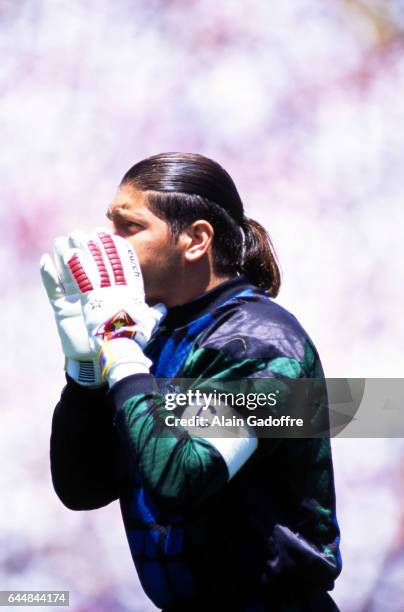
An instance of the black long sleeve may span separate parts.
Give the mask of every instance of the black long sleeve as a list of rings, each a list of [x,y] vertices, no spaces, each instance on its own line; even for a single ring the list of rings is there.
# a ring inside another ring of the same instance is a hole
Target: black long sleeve
[[[54,411],[50,444],[50,458],[52,479],[55,491],[65,506],[73,510],[86,510],[95,509],[106,505],[119,497],[120,489],[127,475],[123,453],[113,421],[113,409],[107,394],[107,387],[95,390],[86,388],[77,384],[67,376],[67,384],[62,392],[61,398]]]

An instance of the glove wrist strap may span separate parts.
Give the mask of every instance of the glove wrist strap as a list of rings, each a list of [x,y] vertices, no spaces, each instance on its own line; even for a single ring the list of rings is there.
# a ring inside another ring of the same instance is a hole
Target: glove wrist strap
[[[100,351],[100,365],[103,378],[107,380],[110,387],[121,379],[135,374],[144,373],[148,373],[152,364],[151,360],[146,357],[138,344],[133,340],[122,338],[104,342]]]

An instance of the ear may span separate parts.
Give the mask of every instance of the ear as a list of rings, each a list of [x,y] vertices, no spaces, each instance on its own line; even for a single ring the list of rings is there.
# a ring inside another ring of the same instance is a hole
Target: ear
[[[190,263],[198,261],[206,254],[213,242],[214,232],[212,225],[207,220],[197,220],[191,224],[184,230],[182,240],[184,249],[183,253],[186,261]]]

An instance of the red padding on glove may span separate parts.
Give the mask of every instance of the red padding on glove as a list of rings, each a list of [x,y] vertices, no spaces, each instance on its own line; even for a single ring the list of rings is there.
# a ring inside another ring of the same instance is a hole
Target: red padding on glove
[[[85,293],[94,289],[83,267],[77,254],[74,254],[68,262],[69,267],[79,287],[81,293]]]
[[[100,275],[101,282],[100,287],[106,287],[111,286],[111,283],[107,269],[105,265],[101,250],[95,242],[89,240],[88,245],[89,249],[94,259]]]
[[[116,285],[126,285],[127,283],[125,277],[124,271],[120,257],[114,242],[110,234],[102,233],[98,233],[99,237],[103,245],[109,260],[112,268]]]

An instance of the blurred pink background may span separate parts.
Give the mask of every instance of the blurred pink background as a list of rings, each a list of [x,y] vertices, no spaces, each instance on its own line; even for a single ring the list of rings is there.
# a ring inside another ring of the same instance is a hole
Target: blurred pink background
[[[146,0],[132,1],[81,0],[0,0],[1,181],[2,341],[3,352],[1,386],[3,425],[0,430],[0,479],[2,495],[0,514],[0,589],[70,589],[71,612],[147,611],[156,609],[143,594],[131,562],[117,503],[95,512],[77,513],[65,509],[51,487],[48,453],[51,415],[64,381],[62,356],[50,309],[39,280],[38,261],[42,251],[50,250],[55,235],[105,223],[105,210],[127,168],[150,154],[173,150],[199,152],[217,160],[230,172],[239,188],[247,213],[265,225],[275,243],[283,272],[283,284],[278,301],[296,315],[316,343],[328,377],[402,377],[404,336],[403,179],[404,144],[404,6],[401,0],[285,0],[281,2],[224,0]],[[333,595],[343,612],[399,612],[404,610],[404,446],[401,439],[333,439],[333,445],[344,568]]]

